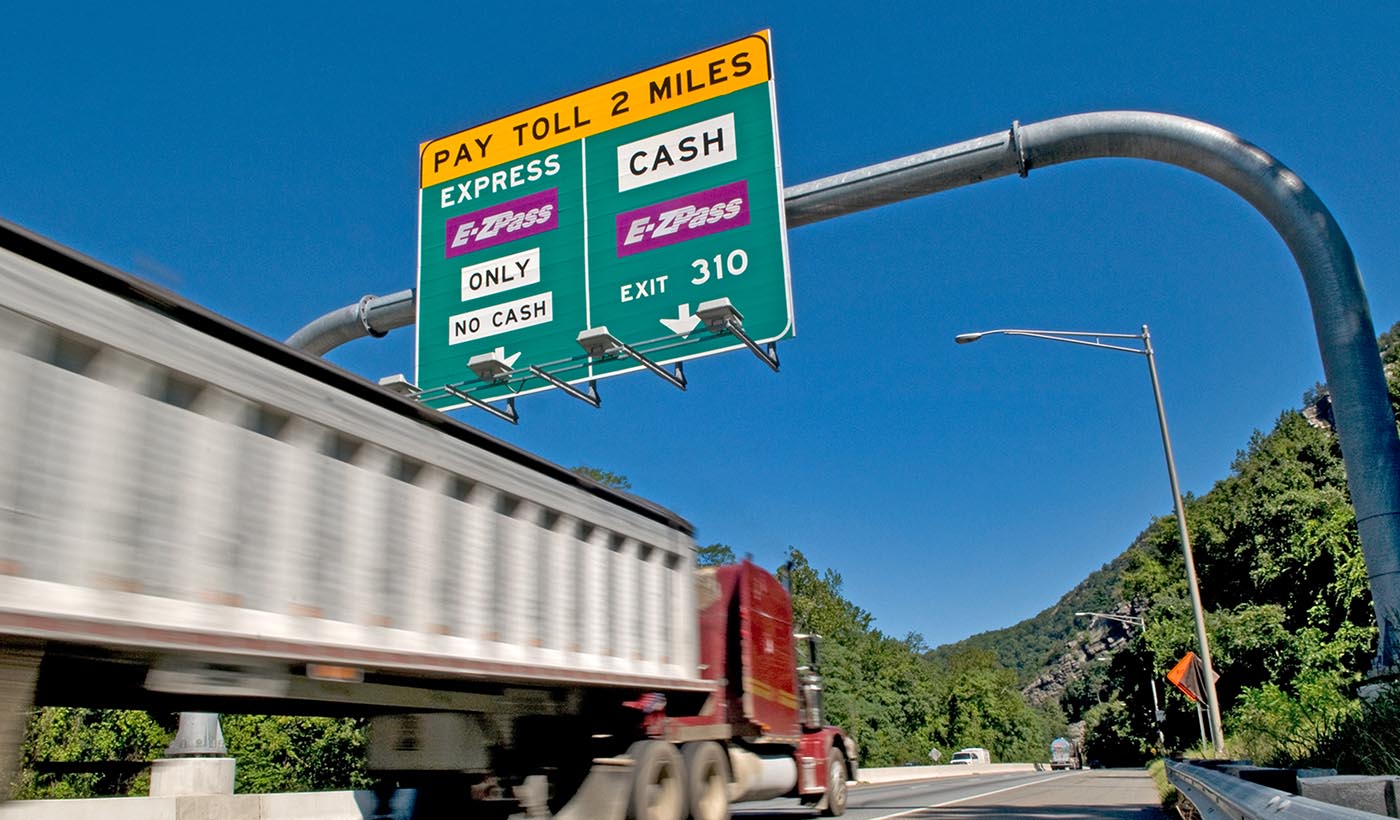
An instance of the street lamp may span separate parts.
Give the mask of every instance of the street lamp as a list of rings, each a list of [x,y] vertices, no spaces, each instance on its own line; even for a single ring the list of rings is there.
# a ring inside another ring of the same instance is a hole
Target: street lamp
[[[1159,740],[1158,750],[1165,756],[1165,740],[1162,725],[1164,714],[1160,707],[1155,678],[1155,670],[1149,667],[1149,682],[1153,705],[1153,716]],[[1145,632],[1145,619],[1138,616],[1127,616],[1110,613],[1090,612],[1075,612],[1075,616],[1108,619],[1134,626]]]
[[[1141,334],[1103,333],[1014,329],[1000,329],[960,334],[955,337],[956,344],[968,344],[989,335],[1025,336],[1141,355],[1145,355],[1149,369],[1184,558],[1187,579],[1201,659],[1204,665],[1204,683],[1207,697],[1211,729],[1216,753],[1223,756],[1224,748],[1221,716],[1194,563],[1160,387],[1148,326],[1143,324]],[[1104,343],[1101,339],[1139,340],[1143,348]]]

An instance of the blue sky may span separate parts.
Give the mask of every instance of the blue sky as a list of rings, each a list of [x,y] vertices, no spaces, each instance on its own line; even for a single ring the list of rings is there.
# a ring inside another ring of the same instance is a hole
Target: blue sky
[[[1073,4],[1055,9],[948,3],[713,3],[698,4],[224,4],[204,10],[137,4],[24,5],[7,11],[0,57],[0,216],[166,287],[277,339],[332,308],[414,286],[418,143],[769,27],[772,31],[784,183],[789,185],[1055,116],[1104,109],[1148,109],[1193,117],[1230,129],[1278,157],[1315,189],[1346,231],[1363,273],[1378,330],[1400,319],[1400,235],[1396,222],[1400,10],[1390,4]],[[1297,266],[1265,220],[1220,186],[1181,170],[1132,160],[1096,160],[1037,171],[789,231],[797,338],[783,345],[777,376],[742,351],[691,363],[685,394],[643,372],[601,382],[601,411],[556,393],[521,398],[519,428],[467,410],[462,420],[565,465],[588,464],[630,476],[636,490],[693,520],[701,543],[722,541],[772,567],[790,544],[843,575],[847,594],[893,635],[916,630],[933,646],[1030,617],[1115,555],[1171,504],[1145,364],[1139,357],[1008,337],[955,347],[955,333],[1000,326],[1129,332],[1151,325],[1183,488],[1200,494],[1225,475],[1236,451],[1323,376]],[[411,330],[337,349],[329,359],[369,379],[414,369]]]

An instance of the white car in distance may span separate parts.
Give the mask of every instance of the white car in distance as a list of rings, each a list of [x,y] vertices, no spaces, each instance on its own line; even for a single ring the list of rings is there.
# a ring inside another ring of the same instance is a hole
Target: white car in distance
[[[950,765],[973,765],[990,764],[991,760],[990,753],[985,748],[975,747],[961,749],[954,753],[950,761]]]

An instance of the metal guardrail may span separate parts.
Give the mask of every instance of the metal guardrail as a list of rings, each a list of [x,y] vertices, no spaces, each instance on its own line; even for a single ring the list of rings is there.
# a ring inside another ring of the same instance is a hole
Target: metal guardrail
[[[1202,819],[1230,818],[1234,820],[1254,820],[1261,818],[1284,820],[1372,820],[1385,816],[1331,804],[1260,785],[1189,761],[1178,762],[1168,760],[1166,765],[1169,782],[1188,799]]]

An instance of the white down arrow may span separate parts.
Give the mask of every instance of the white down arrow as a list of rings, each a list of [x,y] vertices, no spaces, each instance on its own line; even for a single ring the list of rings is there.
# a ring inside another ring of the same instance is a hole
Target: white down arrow
[[[507,367],[513,367],[515,363],[520,357],[523,351],[514,354],[508,357],[506,356],[504,347],[496,347],[494,351],[495,356],[503,361]]]
[[[701,320],[699,316],[691,314],[689,303],[684,303],[679,306],[677,319],[669,319],[665,318],[658,320],[672,332],[684,338],[695,329]]]

